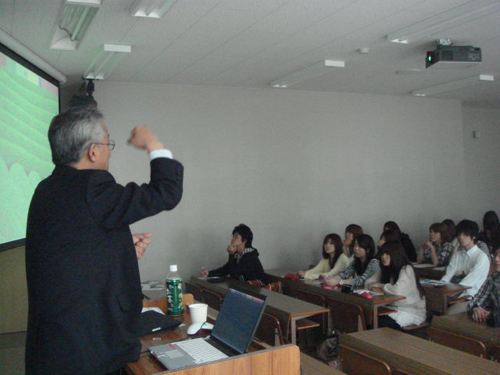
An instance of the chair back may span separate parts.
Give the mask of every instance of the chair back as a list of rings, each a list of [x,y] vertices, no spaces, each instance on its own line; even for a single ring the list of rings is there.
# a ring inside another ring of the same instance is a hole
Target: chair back
[[[314,293],[303,289],[297,289],[296,292],[296,297],[301,300],[314,304],[319,306],[326,307],[326,300],[324,296],[319,294]],[[325,327],[326,314],[318,314],[307,318],[320,324],[323,327]]]
[[[278,318],[267,313],[263,313],[260,323],[256,332],[255,337],[261,341],[266,343],[272,346],[284,345],[284,340],[283,336],[280,322]]]
[[[339,353],[342,363],[342,371],[350,375],[391,375],[391,370],[387,363],[371,356],[349,347],[341,344],[339,347]]]
[[[359,305],[345,301],[336,300],[331,298],[326,298],[327,307],[331,310],[332,327],[342,333],[351,333],[366,330],[366,320],[362,309]]]
[[[220,295],[214,292],[204,289],[202,289],[202,295],[204,303],[205,303],[210,307],[218,311],[220,311],[220,309],[222,305],[223,300],[223,296]]]
[[[203,302],[202,289],[200,286],[189,282],[184,282],[185,288],[186,288],[186,292],[192,294],[195,300],[200,301],[198,302]]]
[[[431,326],[426,330],[429,340],[430,340],[442,345],[465,352],[478,356],[485,358],[487,358],[487,351],[485,345],[481,341],[471,338],[454,333],[438,329]]]
[[[400,369],[395,369],[397,370],[392,370],[392,375],[415,375],[413,374],[408,372]]]
[[[324,296],[319,294],[314,293],[303,289],[296,289],[296,297],[302,300],[319,306],[326,307],[326,300]]]

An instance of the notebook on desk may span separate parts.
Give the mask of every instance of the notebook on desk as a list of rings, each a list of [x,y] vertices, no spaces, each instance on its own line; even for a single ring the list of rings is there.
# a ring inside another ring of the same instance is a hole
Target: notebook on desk
[[[166,368],[171,370],[191,365],[200,364],[241,354],[246,353],[257,329],[266,305],[266,296],[255,292],[232,287],[227,292],[210,337],[206,338],[198,338],[169,344],[150,347],[149,350]]]

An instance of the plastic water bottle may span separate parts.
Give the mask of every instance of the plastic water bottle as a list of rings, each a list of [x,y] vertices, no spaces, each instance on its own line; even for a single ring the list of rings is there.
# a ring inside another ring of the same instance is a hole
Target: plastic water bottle
[[[166,278],[167,300],[167,308],[168,314],[175,315],[181,315],[183,312],[182,280],[178,273],[177,265],[170,265],[170,271]]]

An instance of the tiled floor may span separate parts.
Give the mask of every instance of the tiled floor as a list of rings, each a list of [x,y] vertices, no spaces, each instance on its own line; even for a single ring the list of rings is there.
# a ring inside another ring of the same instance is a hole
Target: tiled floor
[[[24,356],[26,333],[24,332],[20,332],[18,333],[0,334],[0,374],[11,375],[20,375],[24,374]]]

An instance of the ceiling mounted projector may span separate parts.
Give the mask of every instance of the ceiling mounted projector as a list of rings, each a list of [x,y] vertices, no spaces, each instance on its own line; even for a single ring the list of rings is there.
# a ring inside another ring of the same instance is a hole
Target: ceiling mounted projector
[[[438,44],[435,50],[427,52],[426,63],[426,68],[440,66],[440,67],[451,68],[459,67],[461,68],[470,66],[481,62],[482,60],[481,49],[471,46],[462,46],[442,45]]]

